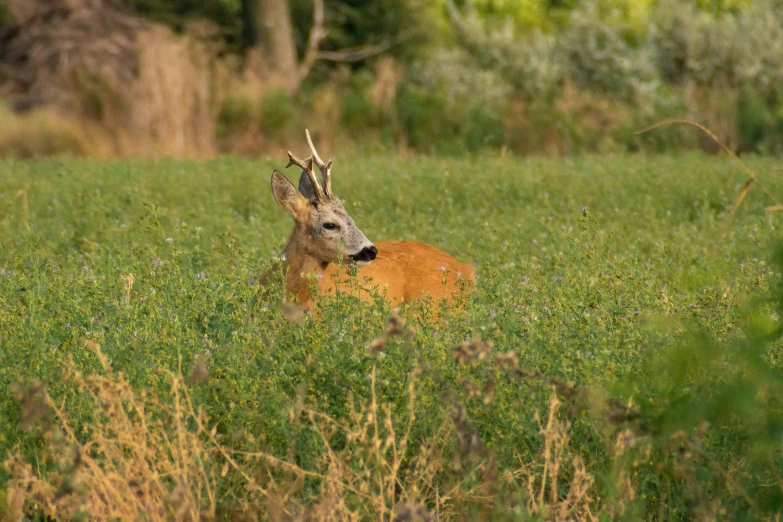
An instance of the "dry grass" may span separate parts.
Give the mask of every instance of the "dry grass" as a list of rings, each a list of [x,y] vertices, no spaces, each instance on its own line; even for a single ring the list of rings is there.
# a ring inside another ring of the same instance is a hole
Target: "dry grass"
[[[568,448],[570,423],[558,418],[558,412],[562,404],[553,393],[550,403],[546,424],[539,420],[539,431],[544,441],[542,460],[537,469],[523,465],[519,470],[524,470],[523,475],[524,485],[528,495],[528,512],[550,519],[559,520],[597,520],[594,512],[594,499],[590,496],[595,479],[586,469],[580,457],[576,455],[569,455]],[[572,467],[572,474],[567,493],[563,497],[558,491],[558,482],[562,466],[569,463]]]
[[[690,120],[674,119],[669,119],[657,123],[651,126],[636,132],[637,135],[649,132],[656,129],[674,124],[686,125],[697,128],[702,131],[704,136],[711,141],[718,150],[722,150],[738,163],[747,176],[746,180],[738,194],[731,212],[728,216],[727,224],[734,217],[738,208],[747,195],[751,187],[754,183],[760,187],[774,204],[766,208],[767,211],[779,211],[783,206],[778,203],[778,198],[766,185],[761,183],[757,174],[728,146],[722,141],[720,137],[708,127]]]
[[[39,403],[45,404],[53,418],[42,425],[47,446],[41,463],[46,472],[27,463],[16,453],[5,462],[6,469],[12,477],[8,493],[8,518],[20,520],[33,509],[55,519],[69,519],[85,516],[92,520],[135,520],[143,516],[149,520],[194,520],[214,518],[216,506],[216,468],[208,446],[187,424],[195,420],[205,422],[203,414],[189,410],[187,395],[181,376],[171,375],[171,402],[165,404],[132,389],[121,373],[114,373],[108,360],[96,343],[88,342],[88,348],[97,355],[104,369],[104,374],[84,377],[71,360],[65,377],[89,397],[95,408],[95,418],[85,431],[77,432],[64,407],[42,391]],[[16,390],[20,400],[30,402],[31,391]],[[38,413],[39,419],[49,415]]]
[[[139,36],[141,44],[139,48],[139,73],[130,96],[132,104],[130,110],[132,123],[127,130],[127,139],[134,139],[139,136],[146,136],[154,146],[150,148],[159,154],[178,156],[201,157],[211,156],[216,152],[215,133],[215,123],[221,100],[215,75],[211,68],[210,55],[206,48],[190,38],[176,38],[165,27],[153,26]],[[129,153],[139,152],[131,145]]]
[[[264,452],[245,452],[228,447],[204,414],[192,401],[183,375],[169,373],[170,394],[165,402],[132,388],[121,372],[115,372],[98,344],[88,341],[86,347],[98,357],[104,371],[85,377],[70,358],[64,377],[89,398],[95,410],[91,423],[79,430],[70,420],[65,406],[49,396],[40,385],[27,389],[15,388],[29,429],[41,429],[46,445],[36,465],[26,462],[19,451],[9,457],[4,466],[11,477],[4,507],[6,520],[21,520],[38,512],[54,519],[87,518],[91,520],[210,520],[223,510],[245,519],[296,520],[461,520],[469,513],[485,519],[498,509],[510,509],[547,520],[594,520],[602,502],[594,496],[594,480],[580,459],[569,450],[569,423],[561,419],[561,401],[553,394],[545,421],[539,423],[543,449],[535,461],[521,461],[516,469],[498,470],[492,458],[483,448],[463,408],[455,403],[436,434],[414,447],[411,443],[421,368],[409,375],[407,411],[394,415],[391,404],[379,403],[372,370],[370,401],[354,403],[349,397],[350,413],[340,420],[309,408],[301,396],[289,414],[293,430],[313,429],[322,443],[322,458],[312,470],[296,466],[293,453],[286,460]],[[245,494],[229,508],[220,504],[225,483],[244,483]],[[405,331],[398,317],[391,319],[385,336],[404,335]],[[206,368],[197,365],[190,380],[208,379]],[[527,499],[524,507],[507,500],[521,494]]]
[[[112,155],[162,155],[198,157],[213,155],[216,151],[214,130],[221,99],[218,87],[222,82],[221,69],[214,59],[217,47],[199,42],[206,39],[203,29],[197,38],[188,35],[176,36],[166,27],[144,21],[128,13],[120,3],[108,0],[56,0],[51,2],[12,0],[13,30],[0,55],[0,81],[6,94],[14,99],[19,107],[46,107],[68,116],[69,120],[86,128],[99,127],[109,138]],[[82,146],[91,154],[100,155],[103,151],[86,141]]]
[[[711,88],[695,87],[689,88],[686,96],[692,119],[704,122],[705,126],[711,129],[717,140],[710,136],[700,135],[699,145],[701,149],[715,154],[726,147],[732,150],[738,150],[740,141],[737,124],[738,116],[739,88],[714,84]]]
[[[5,106],[0,105],[0,156],[23,158],[57,155],[105,157],[111,152],[111,146],[95,126],[90,126],[51,110],[39,109],[23,114],[15,114]]]

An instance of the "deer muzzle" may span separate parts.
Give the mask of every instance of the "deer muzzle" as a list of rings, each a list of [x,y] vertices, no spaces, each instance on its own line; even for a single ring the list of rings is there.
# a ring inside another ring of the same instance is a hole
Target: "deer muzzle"
[[[375,260],[378,252],[377,248],[373,245],[369,246],[370,247],[365,247],[358,253],[351,256],[351,259],[358,264],[366,264],[373,260]]]

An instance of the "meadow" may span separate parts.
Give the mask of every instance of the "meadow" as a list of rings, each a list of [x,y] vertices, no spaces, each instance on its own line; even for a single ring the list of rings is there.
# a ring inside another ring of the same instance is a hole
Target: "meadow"
[[[301,314],[284,302],[280,287],[263,294],[257,280],[281,252],[293,223],[275,203],[270,190],[271,169],[284,167],[285,159],[186,161],[3,160],[0,169],[0,451],[7,464],[0,474],[0,511],[8,520],[25,517],[177,519],[530,520],[769,520],[783,512],[783,385],[781,212],[768,210],[783,197],[783,170],[774,158],[754,157],[744,160],[759,177],[733,215],[731,210],[748,176],[729,157],[698,154],[585,156],[563,159],[483,155],[445,158],[414,155],[405,160],[375,150],[335,156],[334,189],[369,240],[412,239],[425,241],[477,266],[478,284],[462,311],[443,310],[439,322],[428,322],[426,308],[361,304],[341,295],[320,301],[314,311]]]

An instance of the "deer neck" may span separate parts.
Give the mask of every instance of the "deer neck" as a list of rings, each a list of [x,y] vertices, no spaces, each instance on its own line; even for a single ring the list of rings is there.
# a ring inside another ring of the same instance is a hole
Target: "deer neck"
[[[307,276],[312,275],[317,276],[322,275],[328,266],[328,262],[319,261],[309,250],[305,235],[298,225],[291,236],[284,250],[284,257],[283,266],[285,270],[286,287],[289,292],[299,297],[300,302],[304,303],[310,299]]]

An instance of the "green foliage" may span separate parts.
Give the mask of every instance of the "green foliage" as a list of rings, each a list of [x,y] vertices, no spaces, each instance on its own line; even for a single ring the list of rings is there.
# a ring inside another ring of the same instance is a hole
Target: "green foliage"
[[[177,29],[181,29],[189,22],[202,19],[207,19],[215,23],[221,28],[224,35],[229,41],[238,43],[242,36],[242,0],[124,0],[132,9],[141,14],[168,24]]]
[[[7,5],[3,2],[0,6],[0,28],[4,28],[8,25],[9,21],[9,14]]]
[[[782,335],[783,289],[778,280],[769,293],[757,295],[743,311],[740,330],[724,340],[717,340],[709,327],[703,327],[690,340],[647,353],[641,371],[624,381],[620,388],[625,396],[632,395],[639,407],[631,423],[637,431],[648,436],[652,445],[633,453],[653,482],[662,481],[683,494],[696,479],[706,488],[729,488],[743,493],[747,508],[756,517],[762,519],[779,514],[783,500],[781,489],[759,487],[760,483],[778,478],[781,474],[779,448],[783,427],[780,399],[783,388],[783,370],[778,363]],[[693,491],[684,497],[683,508],[710,511],[717,510],[719,504]],[[754,469],[753,476],[721,469],[721,463],[733,460],[742,455],[744,469]],[[783,249],[778,247],[770,267],[779,273],[783,268]],[[704,301],[719,299],[719,291],[705,293]],[[674,513],[678,506],[669,503],[661,512]],[[738,500],[726,499],[722,506],[736,505]],[[761,272],[772,272],[761,263]]]
[[[492,365],[456,364],[452,347],[475,337],[492,342],[490,361],[507,352],[515,353],[521,369],[584,389],[591,389],[638,408],[630,417],[608,421],[600,413],[603,401],[572,415],[571,447],[598,478],[596,494],[608,499],[627,474],[640,495],[629,509],[644,518],[659,512],[659,500],[671,517],[689,517],[717,501],[732,519],[749,509],[737,483],[748,493],[761,514],[780,511],[780,491],[767,487],[781,474],[765,458],[780,460],[781,421],[778,403],[781,391],[780,289],[783,266],[772,255],[783,217],[763,209],[771,202],[753,188],[727,229],[726,219],[744,178],[726,159],[689,154],[679,158],[606,156],[564,160],[469,157],[460,159],[422,158],[413,163],[386,156],[346,154],[335,165],[335,190],[360,228],[374,241],[404,238],[430,242],[478,266],[479,284],[463,312],[445,311],[443,324],[419,323],[407,307],[400,311],[417,331],[409,341],[392,339],[381,356],[368,354],[367,346],[383,332],[390,307],[362,305],[343,296],[323,300],[316,311],[292,323],[280,309],[280,287],[263,296],[256,281],[281,251],[292,224],[268,193],[268,175],[285,162],[263,163],[227,159],[203,163],[168,161],[139,162],[5,161],[0,172],[0,382],[39,380],[78,426],[93,415],[84,396],[60,379],[69,354],[86,375],[100,367],[83,340],[97,342],[131,384],[154,394],[169,394],[166,370],[188,372],[202,360],[210,375],[193,384],[193,399],[204,408],[222,436],[248,432],[239,449],[270,452],[310,470],[323,450],[313,430],[296,428],[288,416],[298,399],[336,419],[345,419],[353,398],[368,399],[373,365],[379,399],[405,411],[408,373],[419,364],[423,369],[410,448],[434,435],[449,411],[444,392],[463,405],[482,442],[502,469],[541,451],[534,411],[545,408],[550,386],[537,377],[516,378]],[[32,462],[44,440],[21,427],[22,412],[8,386],[0,388],[0,449],[4,453],[18,443]],[[783,181],[772,160],[754,159],[750,163],[773,193],[780,193]],[[627,426],[636,441],[627,466],[613,458],[616,435]],[[467,390],[464,380],[495,385],[494,397],[488,403]],[[699,446],[698,457],[686,462],[680,453],[670,452],[674,440]],[[243,496],[242,484],[221,483],[221,497]],[[694,480],[702,484],[703,498],[694,500]],[[486,127],[485,116],[470,116]],[[130,289],[124,276],[135,274]],[[674,437],[682,429],[688,441]]]
[[[635,46],[627,41],[624,35],[625,28],[621,25],[609,23],[596,6],[588,3],[586,7],[573,11],[568,28],[560,39],[560,51],[564,56],[568,76],[579,86],[606,94],[620,100],[632,102],[636,99],[639,85],[652,79],[653,73],[649,58],[646,54],[638,51]]]
[[[363,71],[356,74],[351,75],[347,87],[341,91],[341,112],[340,117],[342,125],[355,132],[362,132],[369,128],[377,127],[376,107],[369,98],[369,92],[373,79],[372,75],[367,71]]]
[[[466,16],[452,9],[451,16],[457,41],[473,61],[463,64],[463,68],[470,66],[483,69],[482,75],[494,73],[517,93],[529,101],[550,102],[560,94],[564,72],[561,64],[556,55],[555,37],[537,30],[524,35],[515,30],[511,24],[504,23],[499,30],[496,24],[488,23],[477,16],[474,11]],[[433,60],[434,66],[448,74],[445,69],[450,65],[439,60]],[[483,95],[484,90],[474,89],[475,94]]]
[[[777,116],[782,103],[774,87],[783,83],[782,6],[773,2],[760,2],[735,9],[716,1],[714,13],[704,11],[693,2],[584,2],[570,10],[567,21],[550,34],[495,20],[479,8],[449,9],[457,44],[469,58],[458,61],[431,60],[428,68],[445,78],[456,76],[449,70],[472,71],[460,73],[460,77],[494,75],[495,83],[504,85],[510,95],[518,98],[545,120],[561,122],[556,131],[570,150],[601,150],[612,141],[619,149],[634,150],[642,143],[648,143],[657,150],[669,150],[695,144],[680,132],[666,131],[660,138],[638,140],[632,137],[634,131],[667,117],[681,118],[692,117],[724,128],[722,140],[745,150],[775,151],[778,147]],[[623,119],[598,129],[578,103],[570,104],[565,84],[585,93],[601,96],[611,104],[603,109]],[[552,132],[552,127],[531,126],[541,133]],[[481,97],[485,91],[474,85],[468,88]],[[506,126],[515,127],[515,122],[506,120]],[[510,140],[513,148],[520,140]]]
[[[688,75],[688,67],[690,43],[697,38],[695,34],[697,25],[694,19],[698,18],[699,14],[691,4],[682,5],[682,3],[664,2],[654,15],[650,37],[650,41],[653,48],[655,65],[662,80],[671,83],[676,84],[684,82]]]
[[[217,121],[216,135],[219,137],[224,137],[232,133],[242,132],[251,122],[255,121],[255,117],[256,108],[253,101],[248,96],[240,94],[229,94],[223,99]]]
[[[634,112],[632,117],[621,125],[613,134],[618,143],[622,144],[628,149],[635,152],[643,150],[663,153],[685,148],[697,148],[699,136],[688,126],[672,125],[639,135],[637,132],[659,122],[670,119],[677,119],[688,113],[687,103],[682,98],[677,90],[663,87],[655,90],[654,95],[645,95],[647,107]]]
[[[419,25],[423,26],[430,18],[425,3],[407,0],[325,0],[326,24],[330,30],[325,44],[325,48],[334,49],[357,47],[399,35]],[[313,4],[311,0],[290,0],[292,20],[300,35],[301,42],[305,43],[312,23]]]
[[[738,106],[738,125],[740,139],[748,146],[754,146],[759,148],[761,152],[777,152],[781,137],[779,133],[783,119],[773,110],[769,106],[756,89],[746,84],[741,90]]]
[[[496,148],[505,143],[504,116],[508,105],[511,88],[505,80],[493,71],[475,69],[470,56],[460,52],[442,52],[433,57],[431,61],[415,63],[411,68],[412,81],[404,84],[397,103],[399,118],[409,144],[423,150],[436,150],[454,152],[492,147]]]
[[[401,124],[405,130],[406,137],[410,145],[424,151],[433,151],[436,147],[455,142],[457,133],[451,120],[453,116],[447,110],[447,101],[443,93],[429,90],[425,86],[411,85],[404,88],[399,97],[398,106]]]
[[[504,144],[505,140],[505,134],[502,120],[500,116],[481,106],[476,105],[471,108],[466,117],[464,141],[468,150],[473,151],[477,151],[488,148],[498,148]]]
[[[262,130],[271,134],[279,133],[290,126],[293,118],[297,112],[297,108],[296,103],[292,96],[284,91],[278,90],[271,90],[264,93],[260,101],[259,108],[259,117]]]
[[[674,83],[689,81],[707,87],[736,87],[744,83],[751,84],[762,93],[769,93],[783,76],[783,56],[780,49],[783,38],[780,21],[783,16],[783,7],[772,2],[759,2],[739,13],[717,17],[700,12],[692,5],[682,5],[678,2],[665,2],[654,12],[651,40],[661,78]]]
[[[506,0],[479,0],[473,3],[476,10],[482,17],[490,19],[511,19],[517,26],[540,27],[546,23],[546,7],[549,2],[546,0],[526,0],[522,1]]]
[[[286,117],[303,121],[315,103],[307,94],[334,89],[338,97],[329,97],[327,110],[311,112],[324,117],[324,125],[337,126],[337,134],[357,139],[383,138],[388,144],[405,142],[416,150],[448,152],[506,147],[517,152],[557,151],[563,153],[678,149],[705,145],[684,132],[668,130],[655,137],[635,138],[633,133],[661,116],[693,119],[719,130],[720,138],[735,150],[776,153],[780,150],[779,115],[782,104],[779,87],[783,82],[783,6],[778,0],[658,0],[556,0],[406,1],[325,0],[325,50],[356,48],[406,36],[386,54],[394,56],[397,69],[396,114],[385,102],[378,108],[372,94],[389,84],[375,76],[377,61],[372,59],[348,65],[318,60],[296,99],[287,99],[279,92],[260,102],[262,115],[255,114],[259,101],[228,95],[216,124],[216,133],[223,143],[242,143],[251,150],[254,143],[276,143],[287,136]],[[237,42],[243,20],[240,0],[215,0],[197,5],[190,0],[128,0],[137,11],[182,28],[189,20],[205,17],[219,24],[228,42]],[[305,50],[312,23],[312,1],[289,0],[295,43],[300,54]],[[259,119],[264,139],[259,140],[253,123]],[[88,81],[86,95],[98,88]],[[588,101],[603,111],[585,109]]]

